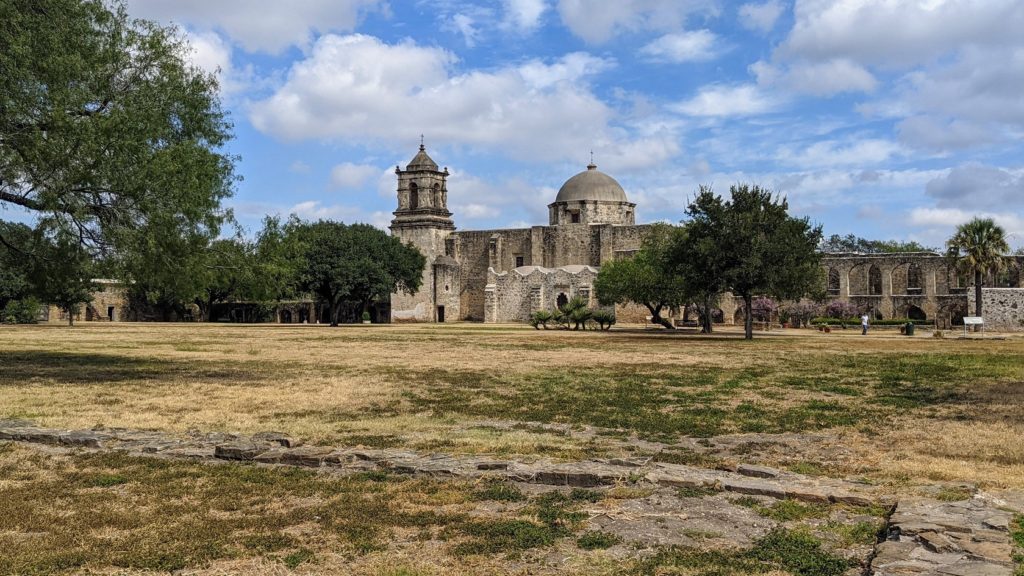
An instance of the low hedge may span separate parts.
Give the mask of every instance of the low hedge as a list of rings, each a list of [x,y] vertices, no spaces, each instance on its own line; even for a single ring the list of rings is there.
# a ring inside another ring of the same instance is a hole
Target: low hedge
[[[900,326],[911,323],[922,326],[929,326],[934,325],[934,321],[930,320],[913,320],[906,318],[901,319],[892,319],[878,320],[872,319],[869,324],[875,326]],[[810,324],[814,326],[827,325],[860,325],[860,318],[853,318],[843,319],[831,317],[818,317],[811,320]]]

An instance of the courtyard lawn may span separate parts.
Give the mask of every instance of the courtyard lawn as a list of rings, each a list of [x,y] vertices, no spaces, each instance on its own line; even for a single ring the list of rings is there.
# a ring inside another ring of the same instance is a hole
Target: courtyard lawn
[[[842,448],[840,457],[822,467],[822,473],[865,476],[881,482],[905,482],[914,478],[976,482],[989,487],[1024,488],[1024,340],[1019,338],[962,340],[880,333],[863,338],[853,330],[829,334],[800,330],[776,331],[746,343],[726,329],[711,337],[654,330],[540,331],[518,326],[462,325],[297,326],[243,325],[88,324],[77,327],[0,327],[0,418],[26,418],[44,426],[73,428],[122,427],[169,431],[284,432],[314,444],[404,447],[423,451],[579,458],[643,452],[648,442],[671,445],[682,438],[741,433],[779,434],[814,433],[805,455],[748,449],[746,459],[771,464],[814,466],[824,445]]]
[[[580,332],[483,325],[282,326],[126,324],[0,327],[0,419],[26,419],[46,427],[152,429],[170,433],[279,431],[312,444],[400,448],[426,452],[484,454],[523,460],[637,456],[707,467],[761,463],[809,475],[860,479],[892,494],[923,494],[954,501],[972,492],[948,483],[966,482],[997,494],[1024,489],[1024,339],[902,337],[896,333],[775,331],[744,342],[739,331],[725,330],[711,337],[639,328]],[[209,464],[0,442],[0,573],[136,572],[187,569],[218,573],[350,572],[385,575],[524,573],[635,574],[841,574],[858,563],[842,551],[874,542],[884,509],[849,510],[682,491],[670,498],[710,498],[777,526],[735,545],[637,547],[587,525],[588,518],[652,495],[632,485],[596,491],[555,490],[367,473],[346,476],[302,470],[235,464]],[[717,542],[723,535],[693,529],[692,542]]]

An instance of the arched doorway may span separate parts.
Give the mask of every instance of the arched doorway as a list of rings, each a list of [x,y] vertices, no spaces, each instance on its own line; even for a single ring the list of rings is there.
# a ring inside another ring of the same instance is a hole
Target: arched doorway
[[[558,309],[562,309],[568,302],[568,296],[564,293],[560,293],[556,299],[556,305]]]
[[[916,321],[923,321],[927,320],[927,316],[925,312],[919,307],[915,305],[908,305],[906,313],[906,317],[911,320]]]
[[[290,310],[283,310],[280,315],[280,322],[283,323],[288,324],[292,323],[292,314]]]

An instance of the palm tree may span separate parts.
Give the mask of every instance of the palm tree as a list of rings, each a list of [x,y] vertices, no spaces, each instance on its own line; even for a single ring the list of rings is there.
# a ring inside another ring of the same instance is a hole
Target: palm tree
[[[954,260],[958,268],[966,273],[973,273],[974,277],[976,316],[982,316],[982,306],[981,295],[983,274],[993,272],[998,273],[1004,269],[1006,262],[1004,256],[1009,250],[1004,229],[996,224],[989,218],[975,218],[957,227],[955,234],[947,242],[947,256]]]

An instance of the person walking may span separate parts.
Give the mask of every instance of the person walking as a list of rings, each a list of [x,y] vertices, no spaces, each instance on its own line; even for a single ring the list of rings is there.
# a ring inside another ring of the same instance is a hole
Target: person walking
[[[869,315],[865,312],[861,317],[862,335],[866,335],[868,333],[869,319]]]

